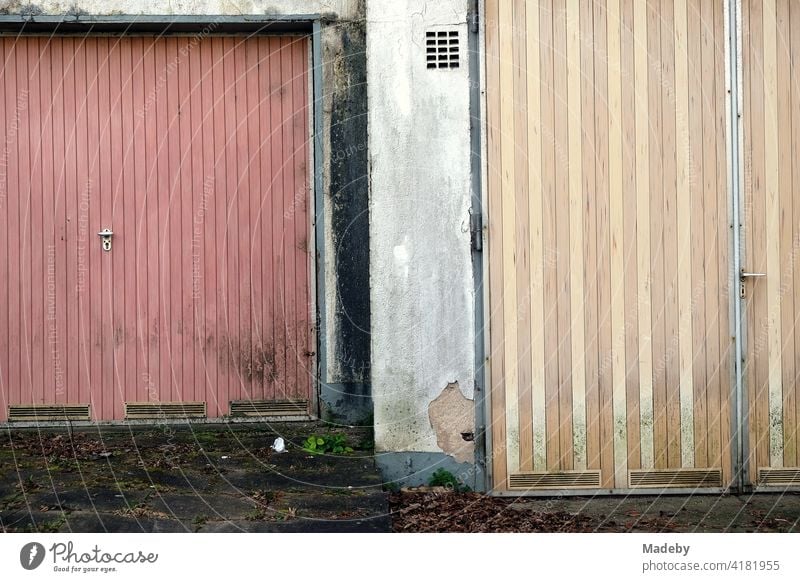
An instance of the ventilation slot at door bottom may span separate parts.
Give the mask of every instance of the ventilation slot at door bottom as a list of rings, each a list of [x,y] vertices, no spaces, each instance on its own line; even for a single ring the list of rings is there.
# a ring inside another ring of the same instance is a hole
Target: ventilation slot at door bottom
[[[65,421],[69,420],[78,421],[86,421],[91,420],[89,405],[44,405],[31,404],[27,405],[10,405],[8,417],[10,421]]]
[[[308,416],[308,400],[260,401],[230,401],[230,414],[234,416],[259,417]]]
[[[678,469],[676,470],[634,470],[629,472],[629,482],[631,488],[689,488],[722,487],[721,469]]]
[[[510,475],[509,486],[512,489],[540,490],[563,489],[577,489],[600,488],[600,471],[568,471],[566,472],[538,473],[519,473]]]
[[[174,418],[178,419],[185,418],[206,418],[206,402],[157,402],[155,403],[125,403],[125,419],[144,419],[165,418],[169,419]]]
[[[771,468],[760,468],[758,471],[758,485],[763,486],[800,486],[800,468],[783,468],[779,469]]]

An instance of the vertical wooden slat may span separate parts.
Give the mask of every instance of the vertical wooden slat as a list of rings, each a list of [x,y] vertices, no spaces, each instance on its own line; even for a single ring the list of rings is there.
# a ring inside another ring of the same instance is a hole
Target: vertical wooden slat
[[[553,408],[557,415],[558,470],[570,470],[573,466],[572,407],[572,376],[570,326],[570,266],[572,259],[569,252],[569,170],[567,71],[566,54],[567,50],[566,11],[564,2],[553,2],[551,10],[552,36],[552,77],[553,117],[551,127],[551,139],[554,150],[554,163],[552,167],[553,195],[546,210],[551,222],[550,239],[557,254],[549,281],[552,285],[553,294],[552,325],[558,339],[554,346],[555,400]]]
[[[688,184],[690,203],[691,285],[693,364],[694,410],[694,447],[695,467],[707,467],[708,454],[706,424],[707,417],[715,413],[711,408],[706,409],[708,386],[706,372],[706,356],[712,336],[707,341],[705,299],[708,292],[705,277],[706,262],[716,250],[712,245],[707,249],[705,243],[704,207],[708,204],[703,192],[705,170],[704,127],[711,102],[707,101],[703,62],[704,55],[702,37],[708,34],[707,23],[702,21],[702,0],[689,0],[687,8],[687,35],[688,89],[689,99],[687,133],[689,159]],[[711,321],[712,326],[718,323]]]
[[[516,272],[517,324],[518,367],[519,467],[521,471],[531,471],[533,466],[532,387],[532,362],[527,353],[532,339],[530,318],[532,301],[530,283],[532,266],[530,252],[531,223],[529,219],[528,181],[529,167],[529,150],[526,131],[517,131],[514,136],[514,190],[513,194],[515,217],[515,266]],[[513,79],[514,127],[526,128],[527,118],[526,108],[519,105],[527,102],[527,36],[524,27],[515,26],[510,31],[512,39]],[[512,8],[514,22],[526,22],[525,0],[514,0]],[[537,6],[531,6],[531,10],[537,10]]]
[[[751,127],[753,94],[752,55],[751,12],[751,1],[746,1],[741,4],[742,48],[742,81],[743,93],[742,98],[743,142],[743,205],[742,216],[745,234],[742,254],[743,266],[752,262],[753,204],[753,145]],[[746,453],[750,469],[747,478],[752,481],[756,474],[755,459],[755,450],[757,443],[755,436],[756,425],[755,378],[755,359],[749,352],[744,359],[743,370],[748,411],[748,424],[740,429],[748,431],[747,437],[749,446]],[[745,304],[746,312],[746,344],[750,353],[755,337],[754,320],[754,305],[752,292],[756,288],[755,284],[750,287],[751,292]]]
[[[634,2],[635,66],[636,108],[636,163],[637,209],[636,221],[637,245],[638,334],[639,338],[639,384],[641,452],[641,468],[652,469],[654,465],[653,425],[654,421],[653,400],[653,369],[651,300],[650,203],[650,166],[649,107],[648,50],[649,46],[647,5],[643,2]]]
[[[661,11],[662,121],[663,125],[661,134],[663,175],[663,252],[665,287],[663,318],[664,322],[666,347],[664,355],[667,403],[667,454],[670,467],[681,466],[680,364],[679,360],[680,350],[678,334],[678,299],[677,292],[678,276],[677,265],[676,156],[677,152],[675,110],[674,4],[674,0],[662,0]]]
[[[716,116],[717,103],[715,97],[715,70],[720,66],[715,47],[714,18],[713,3],[703,3],[701,10],[702,31],[701,38],[703,93],[703,102],[707,109],[703,116],[702,144],[703,158],[703,180],[702,197],[703,203],[705,260],[704,279],[705,291],[704,304],[707,340],[703,343],[706,353],[706,408],[697,412],[701,419],[701,429],[708,450],[719,450],[719,408],[721,384],[719,338],[722,331],[719,327],[722,311],[729,307],[720,302],[718,274],[720,239],[719,232],[725,232],[725,212],[720,213],[717,203],[717,181],[716,177],[717,157],[716,143],[723,125]],[[714,459],[715,466],[719,466],[720,460]]]
[[[800,235],[800,202],[794,200],[793,195],[792,210],[792,221],[794,225],[792,256],[792,269],[793,277],[792,281],[793,297],[795,308],[800,308],[800,247],[798,243]],[[792,69],[791,76],[791,98],[790,102],[791,112],[792,152],[800,151],[800,80],[797,69]],[[794,2],[790,2],[789,47],[792,63],[800,63],[800,7]],[[794,440],[796,466],[800,464],[800,451],[797,444],[797,423],[800,418],[800,399],[798,395],[797,382],[790,384],[794,389],[795,415],[795,424],[792,428],[792,436]],[[800,352],[797,348],[800,344],[800,325],[798,321],[798,312],[795,312],[790,328],[793,332],[795,349],[794,356],[794,369],[796,374],[800,369]],[[800,188],[800,164],[793,163],[791,167],[792,177],[792,194],[796,188]]]
[[[710,422],[709,451],[710,462],[717,464],[719,458],[723,473],[723,484],[732,483],[732,456],[731,451],[732,439],[730,405],[733,387],[731,368],[733,361],[734,343],[730,325],[730,310],[735,288],[731,288],[732,272],[730,249],[732,233],[727,212],[731,204],[728,185],[729,165],[729,157],[727,151],[730,112],[727,107],[727,88],[725,67],[715,66],[716,84],[717,152],[717,204],[719,220],[718,252],[719,256],[718,269],[720,317],[717,329],[720,347],[718,372],[720,388],[718,423]],[[725,63],[727,54],[726,47],[725,5],[719,2],[714,4],[715,62]],[[716,414],[711,408],[715,404],[713,399],[709,399],[709,416]],[[716,449],[714,436],[719,433],[719,450]]]
[[[639,396],[639,348],[638,325],[638,300],[637,293],[638,283],[637,244],[637,208],[638,204],[636,154],[636,89],[635,84],[636,64],[635,60],[636,48],[634,0],[621,0],[621,62],[622,102],[621,109],[624,113],[621,118],[623,167],[623,206],[625,210],[623,255],[624,283],[624,302],[625,370],[627,453],[629,470],[641,468],[641,446]]]
[[[778,137],[778,195],[779,218],[780,312],[778,316],[781,334],[781,372],[782,432],[779,436],[783,447],[783,466],[796,466],[797,458],[795,407],[795,346],[794,342],[795,304],[792,289],[795,265],[793,245],[794,223],[793,224],[792,168],[794,161],[792,149],[792,133],[791,86],[793,74],[789,44],[791,36],[789,0],[777,0],[776,11],[776,54]]]
[[[515,224],[514,198],[515,186],[514,150],[515,146],[513,88],[513,43],[512,38],[513,16],[512,3],[501,3],[499,12],[500,42],[500,66],[501,122],[503,130],[501,136],[501,157],[503,161],[501,177],[503,225],[503,249],[510,249],[503,254],[504,272],[505,381],[506,385],[506,418],[507,434],[506,449],[508,473],[516,473],[520,467],[519,450],[518,376],[516,269],[515,248],[515,230],[511,225]]]
[[[650,203],[651,210],[650,221],[651,243],[651,289],[653,370],[654,442],[655,468],[662,469],[668,467],[667,448],[667,425],[666,348],[664,315],[665,303],[664,256],[663,178],[662,109],[662,93],[661,40],[661,19],[659,3],[654,0],[649,0],[648,5],[648,48],[649,58],[658,65],[649,66],[650,130]]]
[[[559,365],[558,308],[557,285],[558,263],[563,259],[557,245],[556,216],[557,193],[555,189],[557,158],[555,136],[554,52],[555,52],[553,31],[554,15],[552,0],[546,0],[541,3],[540,20],[540,70],[542,81],[541,107],[542,119],[542,226],[543,249],[545,254],[543,296],[544,300],[545,374],[547,461],[548,471],[559,471],[561,456],[559,402]]]
[[[569,153],[568,121],[570,114],[568,106],[568,80],[566,7],[564,2],[553,2],[553,29],[554,51],[553,55],[554,121],[554,144],[556,151],[555,180],[555,196],[553,203],[555,214],[555,239],[557,248],[566,251],[559,253],[556,263],[556,305],[559,348],[557,352],[558,365],[559,455],[559,469],[564,470],[573,470],[573,427],[572,412],[573,372],[571,348],[571,297],[570,266],[573,260],[569,251],[570,245]]]
[[[689,185],[690,181],[688,91],[689,91],[687,21],[687,0],[674,0],[674,39],[676,135],[676,169],[677,183],[676,200],[677,222],[677,291],[678,295],[679,391],[681,437],[681,467],[693,467],[695,462],[694,447],[694,399],[693,374],[694,354],[692,332],[693,309],[692,298],[693,284],[691,254],[691,202]]]
[[[768,373],[769,459],[772,467],[783,467],[783,406],[781,341],[782,337],[780,316],[781,312],[780,210],[778,151],[779,146],[778,127],[778,104],[776,0],[763,0],[763,31],[764,53],[763,71],[764,77],[765,185],[766,207],[765,222],[766,234],[767,300],[768,352],[769,369]]]
[[[602,473],[602,486],[607,487],[618,486],[618,468],[615,462],[616,444],[614,409],[614,350],[613,282],[611,257],[610,198],[612,191],[609,168],[610,137],[609,126],[609,62],[608,43],[609,37],[607,11],[607,6],[595,2],[594,9],[595,35],[595,111],[597,226],[598,331],[599,357],[599,373],[598,378],[600,409],[600,445]]]
[[[570,326],[572,374],[572,421],[574,468],[581,471],[587,467],[586,448],[586,420],[585,399],[586,383],[585,356],[584,269],[584,231],[583,212],[581,130],[581,53],[580,0],[568,0],[566,9],[567,41],[567,74],[568,86],[569,176],[570,304],[571,321]]]
[[[622,488],[627,487],[627,407],[626,403],[624,275],[624,213],[623,186],[621,72],[621,44],[620,35],[621,17],[619,0],[609,0],[607,18],[608,50],[608,73],[609,171],[609,214],[611,277],[611,324],[612,344],[611,359],[613,414],[613,436],[615,487]]]
[[[544,318],[543,282],[545,263],[543,243],[541,164],[542,159],[541,83],[539,42],[540,6],[537,0],[528,4],[525,16],[526,27],[527,111],[527,137],[529,166],[528,175],[530,242],[530,291],[531,363],[533,443],[533,468],[537,471],[545,471],[547,464],[546,416],[544,327],[540,324]]]
[[[596,149],[595,130],[595,73],[594,50],[595,41],[594,24],[594,4],[582,1],[580,19],[582,43],[581,52],[582,104],[582,125],[583,133],[582,158],[583,178],[582,183],[584,224],[586,229],[584,240],[585,266],[584,291],[585,295],[586,367],[587,468],[601,469],[600,405],[599,392],[599,339],[597,334],[599,318],[598,298],[597,231],[597,206],[595,164]]]
[[[752,56],[751,69],[751,113],[757,121],[751,125],[750,134],[753,140],[752,151],[752,230],[749,239],[749,265],[755,272],[768,273],[767,219],[767,168],[766,153],[768,145],[767,137],[766,100],[765,41],[765,21],[770,17],[764,14],[763,2],[755,1],[751,7],[750,35],[755,52]],[[754,404],[755,437],[750,443],[755,455],[753,467],[763,466],[769,462],[771,451],[770,444],[770,356],[769,295],[770,287],[766,282],[757,280],[750,286],[754,311],[753,331],[755,335],[754,340],[750,345],[755,367]]]
[[[505,329],[503,316],[504,312],[503,232],[502,195],[501,118],[499,44],[499,0],[487,0],[486,7],[487,22],[486,35],[487,99],[487,148],[490,161],[487,174],[489,202],[489,240],[488,247],[492,269],[490,276],[490,349],[492,444],[491,456],[494,488],[499,490],[507,487],[507,470],[505,412],[505,368],[504,347]]]

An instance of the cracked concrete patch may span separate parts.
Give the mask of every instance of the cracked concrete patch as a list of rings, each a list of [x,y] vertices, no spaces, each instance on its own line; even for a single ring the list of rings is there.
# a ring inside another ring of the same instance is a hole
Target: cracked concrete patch
[[[438,397],[429,404],[428,413],[431,425],[436,434],[437,444],[443,452],[451,456],[460,463],[472,462],[474,458],[474,443],[463,439],[462,433],[473,433],[475,425],[475,408],[474,401],[465,397],[459,388],[458,383],[454,382],[447,385]]]

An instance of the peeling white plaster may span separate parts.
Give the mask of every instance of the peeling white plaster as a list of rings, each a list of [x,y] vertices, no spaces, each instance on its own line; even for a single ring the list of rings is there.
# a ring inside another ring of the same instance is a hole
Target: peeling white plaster
[[[371,249],[372,386],[375,409],[375,440],[378,451],[415,452],[442,452],[429,416],[429,406],[449,383],[457,384],[464,398],[472,400],[474,387],[474,289],[469,231],[461,226],[468,221],[471,195],[469,80],[466,57],[458,70],[427,69],[424,36],[427,26],[455,25],[467,41],[467,0],[369,0],[367,7],[368,78],[371,169],[370,229]]]
[[[410,252],[408,246],[408,238],[407,235],[404,239],[404,244],[395,246],[393,251],[395,262],[396,274],[403,279],[408,279],[409,274]]]

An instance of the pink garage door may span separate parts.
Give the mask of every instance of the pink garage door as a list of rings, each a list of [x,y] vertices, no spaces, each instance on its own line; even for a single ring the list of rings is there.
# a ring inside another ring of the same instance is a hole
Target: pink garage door
[[[310,241],[308,160],[309,44],[308,37],[185,37],[65,38],[29,37],[0,39],[0,323],[0,420],[64,414],[64,404],[75,418],[90,404],[91,419],[109,420],[177,413],[217,417],[230,414],[231,401],[255,401],[271,410],[270,403],[292,401],[305,408],[312,385],[313,337],[309,287]],[[103,251],[98,231],[112,230],[111,251]],[[177,402],[198,404],[191,407],[169,406]]]

